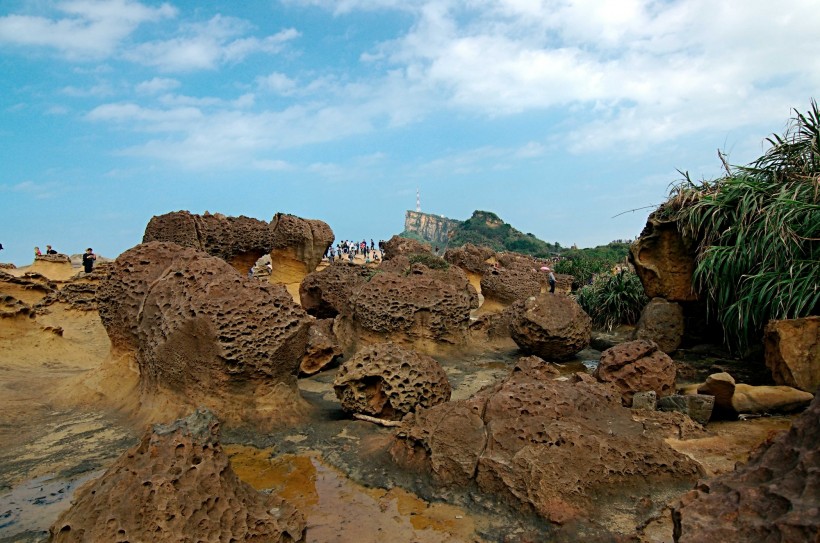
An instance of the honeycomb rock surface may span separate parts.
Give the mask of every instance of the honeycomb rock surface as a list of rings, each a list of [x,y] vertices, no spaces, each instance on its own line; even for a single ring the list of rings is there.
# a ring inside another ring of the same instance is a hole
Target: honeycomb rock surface
[[[384,243],[384,253],[383,260],[389,260],[400,255],[408,256],[416,254],[432,254],[430,245],[419,241],[395,235]]]
[[[171,393],[175,403],[187,406],[209,406],[224,420],[234,422],[255,414],[258,400],[271,394],[279,385],[296,394],[296,375],[308,341],[309,318],[301,307],[295,304],[283,287],[248,279],[222,260],[172,243],[151,242],[139,245],[123,253],[112,265],[111,272],[100,284],[97,291],[100,316],[114,348],[134,352],[140,373],[140,388],[143,401],[150,403],[150,396],[161,391]]]
[[[768,541],[779,542],[817,541],[820,536],[820,509],[817,504],[820,493],[820,448],[820,396],[816,396],[808,410],[795,420],[790,429],[755,451],[747,463],[736,467],[734,471],[701,482],[673,506],[674,538],[677,543]]]
[[[591,334],[591,320],[574,299],[562,294],[545,293],[515,302],[511,307],[510,333],[512,338],[525,353],[532,354],[548,360],[559,360],[569,358],[588,346]]]
[[[436,360],[426,355],[391,344],[386,343],[366,347],[341,366],[334,381],[334,389],[344,411],[391,419],[399,419],[420,407],[427,408],[448,401],[451,395],[451,387],[446,374]]]
[[[637,240],[631,245],[629,258],[644,287],[646,295],[650,298],[660,297],[675,302],[697,301],[697,294],[693,291],[692,277],[695,267],[695,247],[693,242],[681,236],[674,221],[662,221],[653,215],[648,218],[647,223]]]
[[[482,275],[489,266],[487,260],[496,257],[495,253],[491,248],[484,246],[479,246],[469,243],[460,247],[449,249],[444,253],[444,259],[451,264],[471,273]]]
[[[305,375],[311,375],[320,371],[328,366],[338,357],[342,354],[341,348],[337,340],[333,331],[333,319],[319,319],[312,322],[310,327],[306,351],[300,363],[300,372]]]
[[[61,515],[50,530],[52,542],[109,541],[141,541],[164,542],[193,541],[245,541],[288,542],[304,541],[306,523],[303,515],[278,496],[258,493],[249,485],[239,480],[219,442],[219,423],[208,410],[201,410],[170,425],[156,425],[144,435],[140,443],[127,451],[99,478],[88,483],[78,491],[72,507]]]
[[[391,448],[392,458],[401,466],[429,472],[440,483],[450,485],[469,485],[474,481],[483,492],[557,523],[584,520],[593,522],[610,507],[613,499],[641,496],[663,489],[682,489],[692,484],[702,472],[695,462],[670,448],[662,438],[632,419],[630,411],[622,406],[619,393],[610,386],[598,383],[585,374],[577,374],[568,380],[558,380],[558,371],[537,357],[521,358],[508,377],[500,383],[483,389],[469,399],[443,403],[428,409],[421,409],[407,417]]]
[[[289,214],[277,213],[271,221],[270,226],[272,233],[271,260],[273,268],[271,275],[271,280],[286,283],[293,282],[294,272],[298,278],[297,285],[308,273],[313,272],[321,261],[324,254],[335,238],[330,226],[320,220],[306,219]]]
[[[332,318],[339,314],[344,307],[348,305],[355,290],[378,272],[366,267],[343,262],[339,262],[318,271],[308,274],[302,281],[299,288],[300,302],[308,313],[319,319]]]
[[[676,367],[674,362],[668,355],[661,351],[656,343],[648,340],[636,340],[611,347],[602,353],[599,364],[593,375],[600,381],[612,383],[621,391],[624,405],[631,406],[633,396],[636,392],[653,391],[661,398],[673,394],[675,390]]]

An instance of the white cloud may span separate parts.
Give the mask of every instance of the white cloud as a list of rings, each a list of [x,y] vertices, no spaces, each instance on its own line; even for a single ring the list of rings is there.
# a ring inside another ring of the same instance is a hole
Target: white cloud
[[[142,24],[176,16],[176,10],[167,3],[155,8],[130,0],[74,0],[56,3],[56,9],[65,15],[61,17],[51,18],[36,16],[11,14],[0,18],[0,43],[22,46],[36,46],[54,48],[70,58],[77,59],[95,59],[108,57],[114,53],[119,44]]]
[[[136,85],[135,90],[141,94],[156,94],[169,91],[179,87],[181,83],[177,80],[168,78],[162,78],[156,77],[150,80],[144,81]]]
[[[237,62],[254,53],[265,53],[272,54],[280,51],[286,43],[298,37],[299,33],[293,29],[286,29],[264,38],[240,37],[251,29],[246,22],[234,18],[217,15],[204,24],[190,24],[183,27],[180,36],[170,39],[144,43],[124,52],[124,58],[149,66],[153,66],[165,72],[204,70],[214,69],[225,63]]]
[[[60,92],[65,95],[78,98],[97,97],[104,97],[114,95],[114,89],[109,83],[105,82],[86,88],[80,88],[73,86],[67,86],[62,88]]]

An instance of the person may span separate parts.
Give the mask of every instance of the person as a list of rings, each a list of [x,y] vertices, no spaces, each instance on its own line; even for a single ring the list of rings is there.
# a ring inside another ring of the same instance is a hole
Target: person
[[[546,267],[545,270],[548,274],[548,281],[550,285],[550,293],[554,293],[555,292],[556,280],[554,275],[552,271],[549,267]]]
[[[46,254],[49,255],[55,255],[59,253],[57,251],[53,249],[51,245],[46,245],[47,249]]]
[[[92,248],[87,248],[86,252],[82,255],[82,260],[85,273],[91,273],[93,269],[94,263],[97,257],[93,252]]]
[[[4,249],[2,243],[0,243],[0,250],[3,250]]]
[[[40,247],[35,246],[34,248],[34,252],[35,256],[42,256],[42,254],[39,248]]]

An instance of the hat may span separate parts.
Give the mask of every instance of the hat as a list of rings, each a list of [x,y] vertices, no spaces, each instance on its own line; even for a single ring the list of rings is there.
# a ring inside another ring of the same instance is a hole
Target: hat
[[[545,266],[541,267],[540,269],[543,271],[550,271],[550,268]]]

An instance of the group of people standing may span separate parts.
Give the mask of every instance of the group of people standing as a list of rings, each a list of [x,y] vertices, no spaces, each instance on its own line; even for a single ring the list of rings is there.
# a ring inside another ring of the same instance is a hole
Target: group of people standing
[[[82,262],[85,273],[90,273],[93,271],[93,267],[97,257],[93,252],[93,248],[87,248],[85,252],[82,256]],[[46,255],[55,255],[59,254],[57,250],[53,249],[51,245],[46,245],[46,251],[44,254],[37,245],[34,248],[34,257]],[[2,249],[1,245],[0,249]]]
[[[370,239],[369,245],[364,238],[361,242],[356,242],[348,240],[342,240],[334,247],[332,244],[327,250],[325,256],[331,264],[338,258],[339,260],[346,259],[352,263],[358,255],[362,255],[365,259],[365,263],[368,263],[380,260],[383,253],[383,246],[384,242],[380,239],[377,252],[376,245],[373,239]]]

